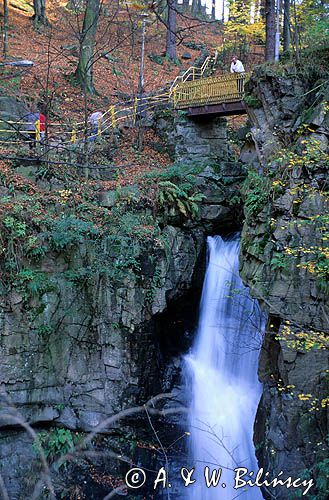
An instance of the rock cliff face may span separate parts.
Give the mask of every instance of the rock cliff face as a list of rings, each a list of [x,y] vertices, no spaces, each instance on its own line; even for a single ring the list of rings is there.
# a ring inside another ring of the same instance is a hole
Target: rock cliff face
[[[71,256],[71,262],[63,262],[60,256],[50,256],[40,264],[51,279],[56,290],[45,293],[40,300],[45,310],[31,329],[22,295],[13,290],[9,295],[7,303],[2,306],[2,379],[14,405],[20,409],[26,419],[33,424],[54,421],[73,429],[78,428],[87,430],[95,426],[107,415],[135,402],[140,397],[159,392],[155,346],[151,333],[145,326],[152,316],[162,311],[166,306],[166,294],[171,292],[173,298],[182,290],[190,288],[196,263],[201,250],[202,234],[198,231],[188,233],[181,229],[168,226],[163,231],[171,248],[169,259],[160,248],[157,256],[158,260],[159,280],[163,279],[163,284],[154,290],[152,301],[148,301],[147,288],[130,274],[115,290],[108,279],[96,273],[92,280],[82,286],[76,285],[60,276],[60,272],[74,269],[78,263],[92,258],[90,249],[82,246]],[[146,256],[141,256],[145,268],[152,266]],[[151,269],[145,269],[145,277]]]
[[[12,140],[13,136],[12,134],[13,130],[11,124],[6,122],[14,121],[18,121],[28,113],[28,109],[23,104],[19,102],[15,99],[11,97],[0,95],[0,119],[4,121],[1,122],[1,128],[2,130],[0,134],[2,140],[5,139]],[[5,131],[8,130],[8,132]]]
[[[259,158],[259,167],[249,177],[245,191],[245,220],[242,237],[241,274],[244,280],[261,300],[269,315],[266,334],[260,360],[259,375],[265,386],[256,421],[255,436],[260,465],[274,477],[282,470],[285,477],[314,477],[317,481],[318,498],[322,498],[325,473],[321,469],[327,456],[328,414],[328,328],[329,308],[326,300],[328,293],[328,270],[325,263],[328,258],[328,157],[329,115],[326,103],[328,96],[319,93],[311,102],[307,101],[305,83],[289,74],[278,76],[255,73],[250,85],[250,91],[257,103],[257,108],[248,109],[253,126],[251,131]],[[287,489],[275,490],[275,499],[287,499]],[[265,490],[265,498],[271,498]]]
[[[229,199],[237,194],[237,187],[221,184],[222,178],[238,183],[244,176],[243,171],[236,168],[234,177],[226,175],[225,164],[221,174],[207,168],[199,175],[196,185],[207,197],[207,203],[201,207],[198,219],[182,222],[178,215],[170,216],[160,235],[165,244],[155,248],[153,242],[140,250],[136,258],[140,267],[138,275],[130,272],[113,286],[113,282],[99,271],[85,281],[78,282],[73,272],[92,264],[94,248],[83,243],[68,254],[52,253],[46,255],[38,264],[51,283],[51,288],[37,298],[32,297],[27,304],[23,291],[14,286],[3,300],[1,310],[1,372],[3,387],[10,395],[12,402],[32,424],[53,421],[71,428],[90,429],[96,425],[107,415],[159,391],[160,386],[157,374],[156,347],[149,324],[151,319],[165,310],[169,302],[179,298],[196,284],[195,279],[204,249],[205,235],[221,227],[233,226],[236,215],[235,206],[228,203]],[[109,257],[109,249],[104,249],[104,258]],[[124,259],[124,255],[118,254],[117,259]]]

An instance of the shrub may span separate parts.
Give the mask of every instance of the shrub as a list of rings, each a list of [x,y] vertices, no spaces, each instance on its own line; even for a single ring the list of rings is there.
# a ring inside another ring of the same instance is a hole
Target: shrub
[[[5,216],[3,220],[3,224],[6,229],[10,232],[10,234],[13,238],[17,238],[24,237],[26,234],[26,223],[15,218],[11,216]]]
[[[243,190],[245,194],[245,212],[247,216],[251,216],[255,215],[261,211],[265,205],[268,199],[269,195],[269,179],[265,176],[260,175],[257,171],[249,171],[247,178],[244,183]]]
[[[67,216],[52,222],[52,230],[46,233],[46,234],[51,244],[55,250],[62,250],[73,246],[83,241],[88,237],[91,239],[97,236],[98,231],[92,222],[82,220],[72,216]]]
[[[262,103],[255,95],[251,94],[246,94],[244,98],[244,101],[246,105],[250,108],[254,108],[256,109],[261,107],[262,105]]]
[[[27,300],[33,297],[40,297],[44,294],[49,292],[54,291],[55,287],[54,283],[48,278],[47,274],[40,271],[36,271],[31,269],[23,269],[17,273],[13,284],[14,284],[21,293],[23,293],[25,299]]]
[[[48,431],[43,431],[38,434],[37,438],[33,444],[34,450],[38,453],[41,447],[46,457],[51,463],[58,459],[67,453],[74,448],[74,446],[77,441],[77,434],[74,435],[70,430],[62,428],[56,428]],[[59,467],[66,467],[67,462],[62,462]]]

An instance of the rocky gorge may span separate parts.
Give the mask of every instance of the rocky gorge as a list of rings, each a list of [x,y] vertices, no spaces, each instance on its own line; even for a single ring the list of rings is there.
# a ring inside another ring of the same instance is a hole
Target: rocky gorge
[[[141,184],[114,190],[97,190],[84,197],[61,180],[37,182],[34,171],[24,178],[24,165],[14,177],[3,175],[1,193],[12,212],[3,216],[2,261],[1,342],[1,427],[0,442],[1,474],[12,499],[29,498],[42,471],[33,436],[21,428],[25,423],[42,436],[41,443],[55,463],[61,449],[68,452],[77,439],[96,429],[111,415],[143,404],[159,394],[171,393],[174,402],[165,400],[164,410],[185,403],[179,399],[181,355],[191,347],[204,273],[206,236],[242,231],[240,265],[242,278],[260,302],[268,317],[259,363],[259,376],[264,388],[256,419],[254,439],[259,465],[275,477],[282,469],[285,475],[313,477],[317,485],[313,498],[320,500],[326,487],[328,419],[328,286],[326,281],[328,190],[329,97],[325,86],[309,95],[310,86],[289,68],[278,74],[270,67],[255,72],[250,82],[247,101],[250,129],[246,138],[253,166],[235,158],[229,146],[226,119],[216,118],[198,123],[164,109],[151,122],[169,149],[176,163],[160,175],[146,177]],[[140,415],[101,433],[101,437],[92,441],[91,451],[109,454],[93,461],[92,453],[83,467],[70,462],[60,471],[53,469],[55,491],[62,498],[102,498],[106,491],[117,486],[128,461],[121,468],[118,457],[124,454],[155,468],[163,459],[154,458],[155,442],[152,430],[139,436],[137,428],[145,425]],[[162,441],[179,439],[184,418],[160,415]],[[48,498],[50,488],[40,485],[39,498]],[[274,491],[277,499],[287,500],[287,489]],[[103,472],[112,460],[111,479]],[[177,464],[181,445],[175,452],[174,468]],[[47,202],[42,201],[42,189],[48,192]],[[274,498],[264,487],[264,498]],[[62,193],[54,200],[53,191]]]

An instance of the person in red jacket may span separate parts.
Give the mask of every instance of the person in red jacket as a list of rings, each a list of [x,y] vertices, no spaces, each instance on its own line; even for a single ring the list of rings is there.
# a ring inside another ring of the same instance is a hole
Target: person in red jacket
[[[46,117],[43,113],[39,113],[40,129],[40,136],[41,142],[44,142],[45,138],[46,126]]]

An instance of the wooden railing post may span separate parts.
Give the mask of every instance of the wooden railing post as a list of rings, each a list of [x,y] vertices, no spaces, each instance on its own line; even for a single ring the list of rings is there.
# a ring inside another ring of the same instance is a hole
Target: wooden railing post
[[[72,144],[76,143],[77,139],[76,128],[73,128],[71,132],[71,137],[70,142],[74,143]]]
[[[37,142],[40,142],[41,137],[40,128],[40,119],[38,119],[37,121],[36,119],[35,126],[35,138]]]
[[[133,114],[133,118],[134,124],[136,124],[137,116],[137,112],[138,100],[137,95],[134,100]]]
[[[99,116],[98,119],[98,125],[97,132],[97,136],[100,137],[102,132],[102,124],[103,116]]]
[[[176,108],[177,102],[177,88],[176,86],[173,90],[173,107]]]
[[[111,125],[113,129],[115,128],[116,124],[115,110],[115,106],[113,105],[112,104],[110,113],[111,119]]]

